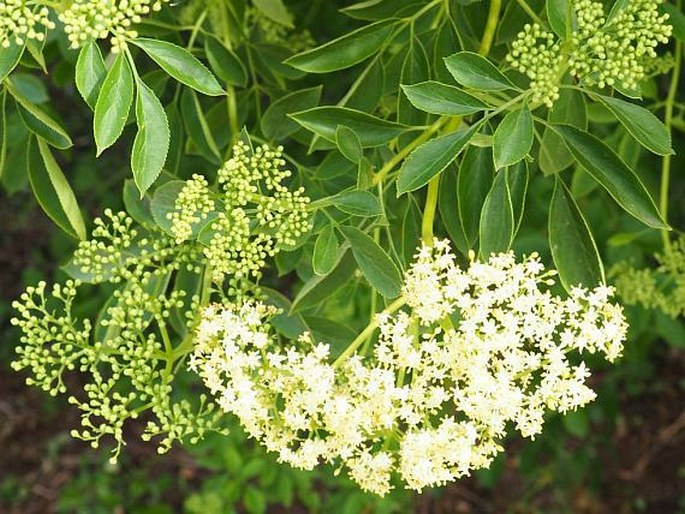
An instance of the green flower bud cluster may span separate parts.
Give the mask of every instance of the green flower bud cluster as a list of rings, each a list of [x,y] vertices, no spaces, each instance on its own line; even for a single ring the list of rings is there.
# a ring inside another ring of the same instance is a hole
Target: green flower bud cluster
[[[249,144],[241,142],[233,147],[233,157],[226,162],[218,172],[219,193],[212,193],[205,179],[195,176],[187,182],[176,199],[175,209],[166,216],[172,223],[171,232],[176,236],[176,243],[192,238],[193,226],[211,216],[216,208],[215,216],[201,232],[200,241],[204,244],[203,251],[207,262],[211,264],[214,282],[220,283],[229,276],[229,294],[238,294],[244,287],[246,282],[259,280],[267,258],[275,256],[281,249],[295,245],[299,238],[311,228],[307,206],[310,199],[304,195],[304,188],[291,190],[282,183],[291,176],[291,171],[284,169],[283,148],[272,149],[264,145],[253,150]]]
[[[559,45],[555,40],[554,34],[543,29],[537,24],[526,24],[523,30],[512,44],[510,53],[506,56],[513,68],[527,74],[531,81],[529,86],[532,92],[531,103],[543,103],[550,108],[559,97],[559,76],[563,71],[563,58],[559,50]]]
[[[163,3],[169,0],[76,0],[58,15],[63,24],[72,48],[78,48],[89,40],[110,38],[113,52],[117,52],[126,47],[126,40],[136,38],[138,34],[134,29],[133,25],[141,22],[143,16],[147,15],[152,11],[160,11]]]
[[[1,48],[7,48],[13,43],[21,46],[28,40],[44,41],[45,36],[45,30],[54,28],[55,24],[49,18],[49,12],[48,8],[38,3],[28,0],[0,0],[0,44]]]
[[[639,305],[647,309],[657,309],[673,318],[685,315],[685,238],[681,238],[675,242],[661,254],[655,256],[659,264],[656,268],[647,268],[637,269],[626,262],[622,262],[611,269],[610,276],[613,280],[618,294],[626,305]]]
[[[253,8],[246,9],[246,25],[254,30],[258,30],[264,42],[273,44],[286,46],[295,53],[309,49],[315,46],[315,42],[311,34],[307,29],[300,32],[292,32],[287,27],[272,20],[263,14],[259,9]]]
[[[191,238],[193,230],[193,225],[207,219],[208,215],[215,209],[215,203],[210,195],[209,185],[205,177],[195,174],[188,180],[176,199],[175,204],[175,210],[167,214],[167,217],[172,223],[171,229],[177,245]]]
[[[558,96],[559,84],[566,71],[587,86],[616,87],[626,90],[638,90],[640,82],[650,73],[658,68],[656,48],[659,44],[667,43],[673,28],[667,23],[668,15],[658,13],[659,0],[630,0],[622,9],[607,18],[602,3],[591,0],[579,0],[574,5],[575,22],[572,33],[565,41],[555,40],[555,35],[536,24],[527,24],[514,41],[506,58],[513,68],[527,75],[531,81],[530,87],[533,92],[533,101],[539,101],[550,107]]]
[[[23,332],[13,368],[30,372],[26,383],[38,386],[54,395],[68,391],[62,378],[67,372],[78,371],[88,379],[82,393],[68,399],[81,410],[81,430],[72,430],[72,435],[98,446],[103,436],[111,436],[116,444],[111,457],[115,460],[124,442],[123,429],[125,424],[148,410],[155,419],[148,422],[144,439],[162,435],[158,448],[160,452],[168,450],[174,440],[185,439],[195,442],[209,430],[219,430],[220,415],[204,399],[195,410],[187,400],[171,400],[171,384],[178,369],[178,363],[191,349],[183,337],[193,326],[199,298],[185,303],[186,292],[179,288],[169,291],[173,273],[181,269],[196,270],[201,253],[189,251],[186,245],[174,249],[166,244],[145,243],[150,249],[133,248],[141,241],[126,214],[107,212],[109,223],[99,220],[94,231],[95,239],[82,244],[72,265],[76,270],[75,274],[90,278],[92,282],[110,282],[118,286],[102,311],[96,324],[76,318],[72,311],[81,281],[67,281],[64,285],[56,284],[47,296],[45,282],[29,288],[13,305],[18,315],[11,322]],[[176,312],[187,319],[186,328],[172,335],[170,318]]]
[[[94,283],[108,282],[117,283],[148,277],[152,270],[170,272],[184,268],[195,270],[200,256],[198,249],[191,245],[177,245],[174,239],[156,229],[150,237],[143,237],[139,229],[133,226],[133,219],[123,212],[115,213],[106,208],[103,218],[96,218],[91,240],[80,243],[73,257],[73,265],[78,271],[78,275]]]

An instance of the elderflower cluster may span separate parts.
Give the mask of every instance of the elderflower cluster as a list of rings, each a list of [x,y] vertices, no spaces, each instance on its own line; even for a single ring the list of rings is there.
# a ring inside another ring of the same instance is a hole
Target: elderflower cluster
[[[591,0],[580,0],[573,5],[575,17],[574,29],[567,41],[556,41],[554,34],[541,28],[538,24],[526,24],[513,43],[507,58],[512,67],[527,75],[531,81],[530,87],[533,93],[533,101],[539,101],[550,107],[558,97],[559,83],[566,72],[590,86],[622,88],[626,90],[637,90],[641,80],[658,67],[656,48],[659,44],[667,43],[673,28],[667,23],[668,14],[660,14],[658,10],[659,0],[631,0],[609,20],[605,14],[602,3]]]
[[[596,394],[585,384],[590,372],[576,354],[602,352],[610,362],[620,355],[627,328],[621,308],[610,302],[611,288],[601,285],[594,289],[574,288],[566,299],[549,292],[554,272],[546,272],[535,254],[518,263],[512,253],[494,255],[486,262],[472,261],[467,269],[459,268],[447,241],[436,241],[432,247],[423,246],[406,275],[401,299],[377,316],[378,340],[366,351],[358,350],[365,338],[358,338],[333,362],[329,345],[315,342],[307,332],[296,341],[283,344],[267,324],[275,309],[253,300],[209,306],[200,319],[190,365],[201,377],[222,410],[236,415],[249,434],[296,468],[311,469],[322,462],[341,463],[361,488],[383,496],[390,491],[397,477],[414,491],[448,482],[491,464],[510,425],[530,438],[541,432],[546,411],[567,412],[592,401]]]
[[[169,0],[74,0],[67,8],[59,13],[59,19],[64,25],[64,29],[72,48],[78,48],[89,40],[110,38],[113,52],[118,52],[127,47],[127,40],[136,38],[138,35],[133,25],[140,23],[143,17],[147,15],[152,11],[160,11],[163,3]]]
[[[54,28],[55,24],[49,18],[49,9],[39,3],[27,0],[0,0],[0,46],[7,49],[12,43],[21,46],[28,40],[44,41],[45,36],[45,30]]]
[[[284,169],[285,161],[282,157],[282,148],[271,149],[266,144],[253,150],[247,143],[240,142],[233,147],[233,157],[226,162],[218,172],[218,193],[212,192],[203,178],[196,176],[186,184],[177,198],[174,211],[167,215],[172,223],[171,231],[179,243],[191,238],[194,225],[207,218],[215,209],[219,211],[202,231],[206,237],[200,236],[205,257],[212,267],[214,280],[219,283],[228,275],[232,290],[239,290],[241,283],[248,279],[258,279],[267,259],[277,254],[281,249],[293,246],[311,227],[307,210],[309,200],[302,187],[292,190],[282,183],[291,177],[291,171]]]
[[[658,309],[672,318],[685,315],[685,238],[681,238],[670,245],[663,253],[655,256],[659,264],[655,269],[649,268],[637,269],[626,262],[622,262],[613,267],[609,275],[614,281],[617,292],[623,301],[629,305],[639,305],[648,309]]]

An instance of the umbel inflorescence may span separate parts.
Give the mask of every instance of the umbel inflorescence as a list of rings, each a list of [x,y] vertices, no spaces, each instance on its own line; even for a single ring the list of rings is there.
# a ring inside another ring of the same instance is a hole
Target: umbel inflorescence
[[[215,291],[234,298],[259,294],[259,272],[268,257],[289,246],[309,227],[306,196],[300,188],[290,191],[283,182],[290,174],[284,169],[280,151],[265,146],[253,151],[249,144],[243,142],[233,148],[233,157],[220,169],[217,189],[211,189],[205,178],[198,175],[176,188],[178,195],[171,202],[169,218],[160,225],[137,225],[129,215],[106,210],[103,218],[96,220],[91,239],[80,244],[66,270],[75,278],[49,288],[44,282],[27,289],[13,305],[18,315],[11,321],[23,332],[13,369],[29,371],[27,382],[55,395],[67,391],[64,375],[77,370],[87,379],[83,392],[69,398],[82,411],[82,429],[73,435],[97,445],[103,437],[112,436],[116,442],[114,459],[124,443],[124,424],[145,414],[148,419],[143,439],[160,436],[159,451],[166,451],[175,440],[198,441],[208,430],[222,430],[219,424],[220,413],[204,397],[174,398],[171,383],[184,370],[199,315]],[[76,306],[86,284],[108,284],[115,290],[96,321],[78,318]],[[204,222],[202,230],[193,231],[197,222]]]
[[[126,47],[126,41],[138,37],[135,25],[141,22],[143,18],[153,11],[159,11],[168,0],[73,0],[57,3],[26,0],[0,0],[0,44],[4,49],[13,44],[21,46],[28,40],[44,41],[47,30],[54,29],[56,25],[51,18],[51,10],[60,21],[72,48],[78,48],[88,41],[95,39],[109,39],[114,53]]]
[[[655,49],[660,44],[667,43],[673,28],[667,23],[668,15],[658,13],[659,0],[634,0],[619,4],[607,15],[601,2],[589,0],[579,0],[571,3],[572,9],[571,31],[566,38],[560,38],[537,23],[527,24],[512,44],[507,59],[511,66],[529,76],[533,103],[541,102],[550,107],[558,97],[560,83],[567,72],[586,86],[615,87],[625,91],[638,91],[639,83],[657,66]]]
[[[202,313],[190,366],[199,373],[221,409],[236,415],[249,434],[284,461],[298,468],[311,469],[324,461],[343,465],[363,489],[382,495],[390,490],[395,476],[414,490],[446,483],[488,465],[499,451],[508,426],[513,426],[524,436],[533,437],[541,431],[546,411],[568,412],[590,402],[596,395],[586,384],[589,372],[581,356],[600,351],[611,361],[620,355],[627,328],[621,307],[610,302],[612,288],[601,286],[591,289],[576,286],[566,299],[550,293],[554,272],[545,271],[536,254],[517,262],[513,252],[492,256],[485,262],[473,260],[465,270],[458,266],[447,241],[436,241],[433,246],[424,246],[405,275],[402,296],[374,320],[381,334],[372,346],[362,336],[334,360],[329,344],[314,341],[306,332],[296,342],[281,342],[267,322],[276,310],[255,300],[211,305]]]

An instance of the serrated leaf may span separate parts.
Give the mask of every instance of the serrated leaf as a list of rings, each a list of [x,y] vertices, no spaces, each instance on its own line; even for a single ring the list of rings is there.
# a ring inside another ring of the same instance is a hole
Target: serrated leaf
[[[135,38],[130,41],[140,48],[165,71],[178,81],[200,92],[210,96],[220,96],[226,93],[221,87],[212,73],[196,58],[186,49],[166,41],[143,38]]]
[[[94,135],[97,148],[96,155],[99,155],[118,140],[123,130],[128,118],[130,108],[133,102],[134,88],[132,72],[124,53],[120,53],[116,58],[112,66],[108,72],[102,84],[94,110]]]
[[[187,182],[180,180],[171,180],[155,189],[150,202],[150,212],[157,227],[168,234],[172,234],[171,230],[172,224],[171,220],[166,216],[175,211],[175,203],[181,191],[185,186]]]
[[[21,59],[24,49],[24,45],[18,45],[12,42],[8,48],[2,48],[0,51],[0,82],[3,82],[14,69]]]
[[[298,54],[287,59],[285,63],[297,69],[311,73],[327,73],[348,68],[363,61],[380,50],[390,35],[396,23],[389,20],[383,20],[353,31],[316,48]]]
[[[387,253],[368,235],[356,228],[343,225],[341,229],[352,249],[353,254],[361,272],[372,287],[385,297],[392,299],[400,295],[402,284],[402,278],[399,270]]]
[[[264,113],[260,121],[260,127],[266,138],[270,140],[277,141],[284,139],[300,129],[299,124],[292,119],[287,115],[304,111],[318,105],[321,96],[322,86],[311,87],[290,93],[271,103]]]
[[[465,92],[459,88],[433,81],[429,81],[413,85],[402,85],[401,87],[408,99],[416,108],[429,113],[434,114],[450,116],[463,116],[475,113],[489,108],[489,106],[477,98]]]
[[[524,215],[527,190],[528,190],[529,176],[528,163],[524,160],[506,169],[507,179],[514,217],[514,237],[519,229]]]
[[[82,240],[86,240],[86,228],[76,198],[67,180],[45,141],[37,138],[37,143],[30,137],[27,147],[27,156],[28,174],[31,185],[37,200],[48,216],[63,230],[72,236]]]
[[[421,145],[408,156],[400,170],[397,181],[397,195],[417,190],[425,185],[435,176],[444,170],[459,154],[466,146],[475,133],[481,128],[480,122],[467,129],[463,129],[452,133],[441,136]]]
[[[333,270],[339,259],[339,247],[337,238],[334,229],[331,225],[327,225],[319,234],[315,242],[312,260],[312,265],[314,272],[318,275],[323,276],[327,275]]]
[[[11,85],[11,82],[6,82],[8,90],[15,99],[19,114],[24,124],[31,132],[45,140],[52,146],[61,149],[66,149],[71,147],[73,143],[70,137],[63,127],[43,110],[26,99]]]
[[[124,184],[122,198],[126,211],[132,218],[135,221],[141,225],[149,227],[154,227],[156,223],[151,211],[150,205],[150,201],[148,197],[141,198],[134,181],[131,179],[127,179]]]
[[[107,72],[103,58],[99,48],[95,40],[90,40],[80,50],[75,69],[75,81],[77,89],[89,107],[94,111],[100,90],[107,74]]]
[[[496,175],[492,186],[484,202],[480,218],[479,233],[480,246],[479,251],[481,258],[486,259],[493,253],[505,252],[510,248],[514,234],[514,214],[505,170],[501,170]]]
[[[352,129],[344,125],[339,125],[336,130],[336,145],[341,153],[349,160],[355,163],[359,163],[363,156],[363,150],[360,139]]]
[[[658,155],[667,155],[675,153],[671,147],[671,138],[668,129],[656,116],[646,109],[638,105],[615,98],[599,95],[595,96],[615,115],[618,120],[635,139],[646,148]]]
[[[133,144],[131,160],[131,166],[135,182],[142,196],[158,177],[165,163],[169,147],[170,137],[170,132],[165,111],[159,100],[148,86],[141,81],[137,79],[136,116],[138,130]]]
[[[573,286],[581,285],[587,288],[591,288],[605,281],[603,265],[590,230],[580,210],[563,182],[557,178],[549,210],[549,241],[551,253],[562,284],[566,290],[570,291]]]
[[[562,137],[577,160],[597,182],[599,182],[624,210],[647,225],[659,229],[666,229],[670,228],[663,220],[652,198],[636,174],[607,146],[601,141],[595,137],[574,127],[567,125],[552,125],[553,129]]]
[[[212,69],[217,76],[226,83],[233,86],[244,87],[247,83],[248,78],[246,69],[241,60],[228,48],[215,37],[208,35],[205,39],[205,52]]]
[[[448,57],[444,59],[448,70],[457,82],[468,87],[481,90],[491,90],[518,89],[505,75],[496,68],[494,64],[484,57],[473,52],[463,51]]]
[[[497,127],[493,137],[493,153],[495,168],[498,169],[515,164],[525,158],[532,147],[534,133],[533,120],[528,105],[524,106],[507,114]]]
[[[338,125],[345,125],[355,132],[364,148],[382,145],[393,139],[408,129],[406,126],[379,118],[363,112],[343,107],[329,106],[323,106],[292,114],[289,116],[305,128],[334,144]]]

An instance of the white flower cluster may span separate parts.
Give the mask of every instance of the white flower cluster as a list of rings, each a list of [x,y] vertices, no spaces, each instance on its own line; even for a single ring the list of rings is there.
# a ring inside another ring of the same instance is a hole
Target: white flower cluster
[[[21,46],[28,40],[44,41],[46,30],[54,28],[55,24],[49,18],[49,12],[48,8],[39,3],[28,0],[0,0],[0,44],[1,48],[7,48],[13,43]]]
[[[610,361],[620,355],[627,327],[621,308],[609,302],[612,290],[604,285],[591,290],[578,287],[565,299],[549,292],[554,272],[546,272],[535,254],[517,263],[513,253],[494,255],[486,262],[473,261],[467,269],[459,268],[447,241],[436,241],[432,247],[422,247],[406,275],[402,298],[376,318],[380,333],[376,344],[364,355],[353,342],[348,351],[331,363],[329,345],[314,342],[306,332],[295,342],[282,344],[266,323],[276,310],[254,301],[208,307],[200,323],[190,367],[200,375],[222,409],[237,416],[248,433],[293,466],[310,470],[321,462],[342,462],[361,488],[382,495],[390,491],[394,477],[399,477],[411,490],[440,485],[488,465],[499,451],[508,425],[515,426],[522,435],[532,438],[541,431],[546,410],[564,412],[584,405],[596,396],[585,384],[589,371],[572,352],[603,352]]]
[[[126,40],[138,37],[133,25],[141,22],[142,17],[153,11],[161,11],[162,4],[169,0],[76,0],[58,15],[63,25],[72,48],[78,48],[90,39],[104,39],[109,37],[112,45],[112,51],[116,53],[126,47]]]
[[[541,28],[538,24],[526,24],[513,43],[507,58],[512,67],[526,74],[531,81],[530,85],[533,102],[539,101],[550,107],[558,97],[559,84],[566,70],[587,85],[621,87],[630,90],[638,89],[640,81],[658,65],[656,48],[659,44],[667,43],[673,28],[667,23],[668,15],[658,13],[659,0],[631,0],[611,19],[607,20],[602,3],[591,0],[579,0],[573,4],[576,22],[574,30],[567,41],[557,41],[554,34]]]

